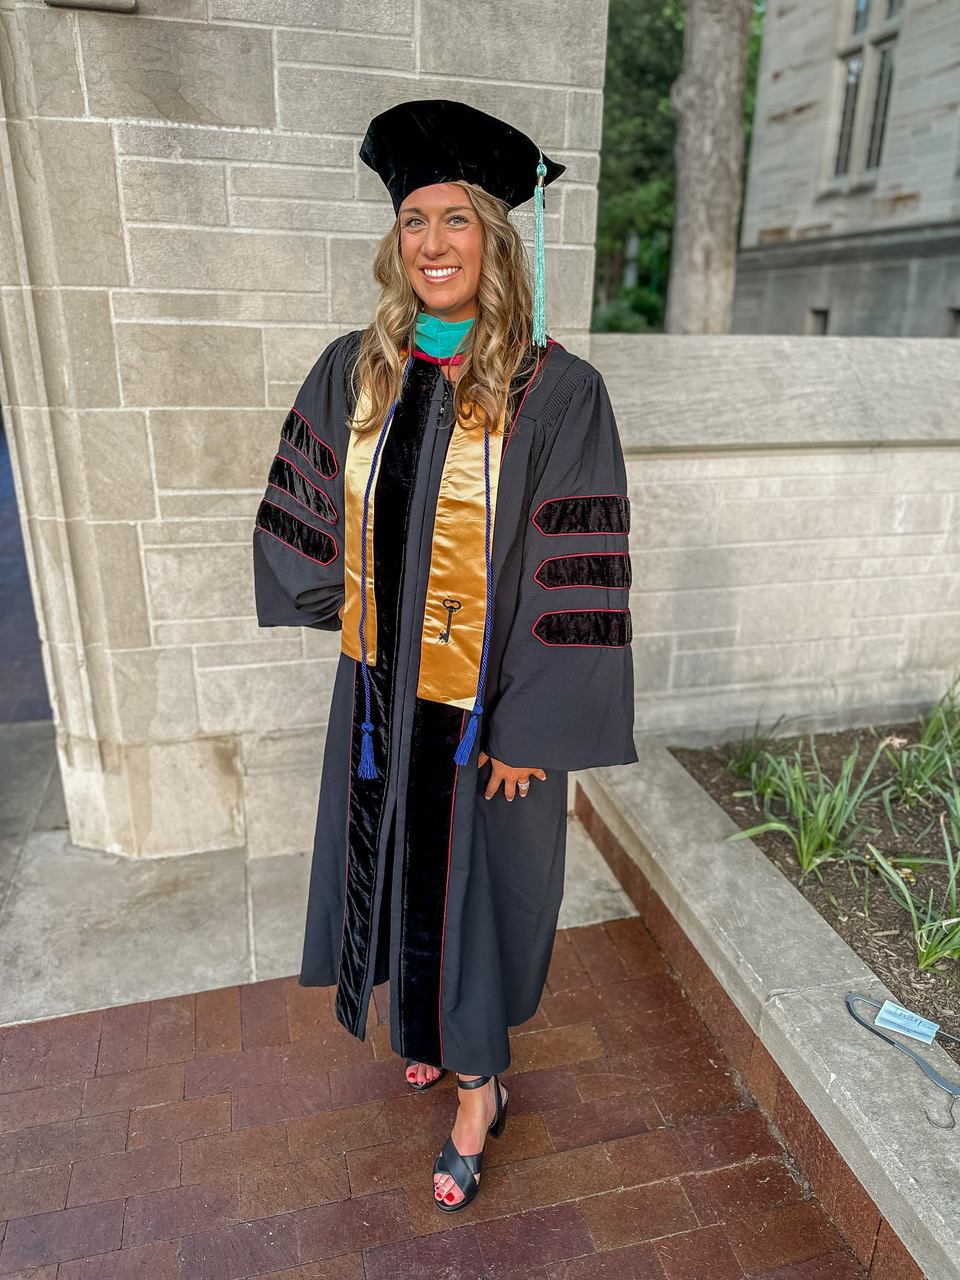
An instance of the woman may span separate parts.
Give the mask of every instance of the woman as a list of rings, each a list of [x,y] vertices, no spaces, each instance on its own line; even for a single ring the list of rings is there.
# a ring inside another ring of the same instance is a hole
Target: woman
[[[562,891],[568,770],[630,762],[634,752],[626,480],[616,426],[600,376],[589,365],[546,341],[542,328],[542,188],[562,173],[523,133],[461,103],[434,101],[401,104],[372,121],[360,154],[387,184],[398,219],[379,245],[373,269],[382,291],[373,325],[330,344],[307,379],[286,421],[254,535],[260,625],[301,625],[343,632],[326,742],[301,983],[337,986],[336,1016],[362,1040],[372,986],[390,980],[391,1046],[408,1061],[408,1084],[423,1091],[448,1068],[459,1073],[459,1106],[453,1132],[434,1168],[435,1203],[447,1212],[463,1208],[477,1194],[484,1137],[502,1131],[507,1095],[497,1077],[509,1064],[508,1030],[536,1012],[550,959]],[[536,296],[531,298],[521,242],[506,215],[536,191]]]

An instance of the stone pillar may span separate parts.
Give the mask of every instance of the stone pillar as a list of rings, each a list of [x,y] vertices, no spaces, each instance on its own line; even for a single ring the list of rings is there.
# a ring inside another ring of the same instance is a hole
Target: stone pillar
[[[375,244],[393,216],[379,182],[356,158],[369,116],[412,97],[454,97],[511,120],[569,168],[547,199],[548,324],[564,344],[582,350],[588,342],[606,16],[606,0],[477,0],[469,6],[430,0],[357,0],[349,6],[296,0],[140,0],[136,15],[50,8],[36,0],[0,0],[0,182],[0,392],[8,421],[73,839],[80,844],[144,857],[246,845],[254,856],[310,847],[326,711],[338,651],[335,637],[256,627],[249,550],[252,521],[285,410],[326,342],[369,321],[375,297],[370,271]]]

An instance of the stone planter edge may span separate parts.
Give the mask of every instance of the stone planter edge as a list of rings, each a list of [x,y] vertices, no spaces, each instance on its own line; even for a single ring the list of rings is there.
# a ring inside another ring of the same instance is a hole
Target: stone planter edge
[[[727,842],[738,827],[664,747],[642,743],[637,764],[578,774],[577,812],[677,970],[694,1005],[775,1125],[845,1238],[871,1276],[900,1280],[920,1273],[934,1280],[960,1280],[960,1145],[956,1131],[934,1129],[923,1112],[945,1121],[947,1096],[926,1080],[916,1065],[857,1026],[846,1012],[845,997],[851,990],[882,999],[892,994],[751,841]],[[957,1066],[937,1045],[917,1048],[948,1079],[957,1078]]]

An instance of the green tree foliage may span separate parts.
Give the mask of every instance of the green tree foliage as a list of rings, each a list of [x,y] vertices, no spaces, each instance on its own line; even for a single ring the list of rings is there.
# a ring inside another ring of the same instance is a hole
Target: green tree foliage
[[[760,54],[766,8],[766,0],[754,0],[754,9],[748,53],[744,99],[744,117],[745,139],[743,180],[745,188],[749,158],[756,99]]]
[[[594,331],[657,331],[662,329],[674,211],[674,122],[669,100],[670,87],[682,69],[685,0],[610,0],[598,217]],[[749,143],[765,0],[757,0],[749,56],[744,122]],[[623,283],[628,251],[636,261],[636,283]]]
[[[684,0],[610,0],[598,215],[595,329],[640,330],[661,328],[668,265],[668,247],[674,209],[674,126],[668,92],[683,63]],[[622,288],[625,250],[631,227],[638,237],[638,286],[629,292]]]

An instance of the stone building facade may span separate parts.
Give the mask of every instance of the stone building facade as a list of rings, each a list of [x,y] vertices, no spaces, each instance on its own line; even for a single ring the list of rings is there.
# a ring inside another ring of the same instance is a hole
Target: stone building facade
[[[362,132],[371,114],[407,97],[454,96],[517,122],[569,168],[547,197],[548,324],[552,333],[601,368],[620,420],[635,511],[632,541],[639,734],[720,737],[783,711],[813,723],[859,723],[879,715],[908,715],[937,697],[960,662],[960,442],[955,344],[835,338],[815,345],[784,338],[588,335],[606,20],[606,0],[350,0],[140,0],[136,13],[80,11],[27,0],[0,0],[0,375],[73,841],[138,857],[243,847],[254,858],[310,847],[337,637],[309,631],[257,629],[249,554],[253,520],[284,415],[301,380],[331,337],[368,322],[374,300],[369,267],[391,211],[379,183],[356,159]]]
[[[732,329],[737,333],[960,337],[960,0],[807,0],[767,5],[742,229]]]

